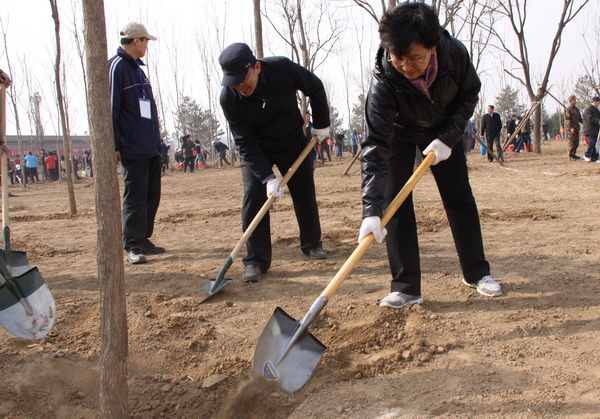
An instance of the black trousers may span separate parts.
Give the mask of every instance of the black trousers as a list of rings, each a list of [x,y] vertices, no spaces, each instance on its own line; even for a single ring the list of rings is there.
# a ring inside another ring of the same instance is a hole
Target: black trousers
[[[448,219],[458,255],[463,275],[467,282],[473,283],[490,274],[490,268],[485,256],[477,206],[469,182],[465,155],[461,146],[455,146],[449,159],[431,167]],[[412,192],[387,225],[388,234],[386,239],[388,256],[392,277],[391,292],[397,291],[412,295],[421,295],[421,273],[419,247],[417,235],[417,226],[413,204]],[[392,151],[385,193],[385,206],[387,207],[413,173],[415,158],[415,143],[394,141],[392,145]],[[432,254],[430,258],[435,259],[436,255]]]
[[[503,155],[502,146],[500,143],[500,133],[496,134],[498,135],[491,136],[491,135],[486,136],[486,143],[488,148],[493,152],[494,150],[494,144],[496,144],[496,152],[497,156],[500,161],[503,161]],[[488,153],[487,155],[488,159],[489,162],[493,161],[493,157]]]
[[[183,164],[183,172],[185,173],[188,166],[189,166],[190,173],[192,173],[194,172],[195,156],[185,157]],[[161,162],[162,164],[162,160],[161,158]]]
[[[321,247],[321,230],[313,176],[314,170],[314,153],[310,153],[299,167],[287,184],[292,200],[300,232],[300,247],[303,252],[308,253],[312,248]],[[256,265],[264,272],[270,267],[272,259],[272,249],[270,233],[270,217],[268,212],[247,241],[247,255],[244,259],[244,265]],[[242,178],[244,189],[244,195],[242,209],[242,226],[245,231],[261,208],[267,199],[266,192],[266,186],[254,176],[246,162],[242,158],[241,165]],[[275,163],[281,173],[285,174],[296,159],[285,159]]]
[[[153,233],[155,217],[159,206],[161,193],[161,159],[158,155],[149,159],[133,160],[122,158],[124,184],[123,205],[122,213],[124,249],[128,251],[133,248],[143,248],[146,240],[151,237]]]

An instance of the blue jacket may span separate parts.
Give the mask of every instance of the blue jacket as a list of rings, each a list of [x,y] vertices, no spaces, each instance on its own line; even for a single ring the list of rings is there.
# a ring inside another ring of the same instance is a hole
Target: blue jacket
[[[116,55],[109,60],[109,79],[111,95],[111,102],[115,143],[115,149],[120,152],[122,157],[134,160],[139,160],[153,157],[159,155],[161,151],[160,131],[157,108],[149,81],[140,67],[145,64],[140,60],[135,60],[119,46]],[[146,99],[150,101],[151,118],[142,118],[140,107],[140,99]]]
[[[37,166],[37,157],[29,154],[24,157],[25,165],[28,168],[36,168]]]

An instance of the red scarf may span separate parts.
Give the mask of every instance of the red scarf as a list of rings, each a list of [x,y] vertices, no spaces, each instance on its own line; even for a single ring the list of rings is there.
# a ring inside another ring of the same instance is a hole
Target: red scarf
[[[431,100],[429,89],[435,80],[437,76],[438,72],[438,68],[437,53],[432,53],[428,66],[423,74],[415,79],[411,79],[410,81],[417,89],[423,93]]]

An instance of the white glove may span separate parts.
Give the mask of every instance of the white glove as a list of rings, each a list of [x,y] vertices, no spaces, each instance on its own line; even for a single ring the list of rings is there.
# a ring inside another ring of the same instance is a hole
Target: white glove
[[[318,129],[313,127],[311,131],[313,136],[317,136],[319,142],[328,137],[330,128],[329,127]]]
[[[364,237],[366,237],[369,233],[373,233],[376,243],[382,243],[384,238],[387,234],[387,229],[381,229],[381,218],[377,216],[369,216],[364,218],[359,232],[358,243],[360,244]]]
[[[267,197],[273,196],[274,197],[276,202],[280,200],[282,198],[286,188],[284,187],[280,189],[279,186],[279,181],[276,179],[272,179],[267,182]]]
[[[431,151],[435,152],[435,157],[436,155],[435,161],[431,164],[434,165],[449,158],[451,154],[452,149],[445,144],[439,139],[434,139],[430,144],[423,152],[423,156],[427,156]]]

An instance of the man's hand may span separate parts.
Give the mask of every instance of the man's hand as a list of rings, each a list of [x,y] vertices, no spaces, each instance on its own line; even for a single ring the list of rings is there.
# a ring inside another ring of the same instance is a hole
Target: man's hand
[[[270,179],[267,183],[267,197],[271,197],[271,196],[275,197],[275,201],[277,202],[278,201],[282,198],[284,193],[286,189],[285,187],[280,189],[279,185],[279,181],[276,179]]]
[[[119,151],[116,151],[115,153],[116,161],[117,165],[119,163],[121,159],[121,155]]]
[[[449,158],[451,154],[452,149],[445,144],[439,139],[435,139],[423,152],[423,156],[427,156],[431,151],[435,152],[435,156],[436,156],[435,160],[431,165],[436,165],[440,162],[445,160]]]
[[[384,238],[387,234],[387,229],[381,229],[381,221],[380,217],[376,216],[369,216],[364,218],[359,232],[358,243],[360,244],[364,237],[371,233],[373,233],[376,243],[382,243]]]
[[[329,136],[329,132],[330,128],[328,127],[319,129],[315,128],[312,128],[312,134],[315,136],[317,136],[319,142],[321,142],[321,141]]]

